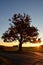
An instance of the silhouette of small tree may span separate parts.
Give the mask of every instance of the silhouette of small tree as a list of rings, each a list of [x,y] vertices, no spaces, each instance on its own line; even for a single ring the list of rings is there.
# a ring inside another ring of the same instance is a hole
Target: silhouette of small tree
[[[10,28],[8,28],[8,29],[5,33],[4,32],[2,37],[4,40],[4,42],[11,42],[15,40],[18,40],[19,42],[19,51],[23,50],[22,49],[22,46],[23,42],[24,42],[37,43],[42,41],[39,39],[38,38],[39,32],[38,34],[38,29],[35,27],[30,25],[31,19],[29,15],[26,15],[24,12],[24,15],[21,15],[20,13],[18,14],[14,14],[11,20],[10,18],[9,21],[12,21],[12,25],[10,22]]]

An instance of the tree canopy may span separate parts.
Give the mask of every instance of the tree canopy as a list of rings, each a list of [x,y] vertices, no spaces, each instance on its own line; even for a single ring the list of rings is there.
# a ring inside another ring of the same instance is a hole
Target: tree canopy
[[[9,21],[13,22],[11,23],[13,24],[10,23],[10,26],[6,32],[2,34],[4,35],[2,37],[4,40],[4,42],[11,42],[15,40],[18,40],[20,43],[21,46],[23,43],[24,42],[28,42],[33,43],[42,42],[40,41],[42,40],[38,39],[38,35],[39,35],[37,27],[35,27],[32,25],[31,24],[31,19],[29,15],[27,13],[27,16],[24,12],[24,15],[21,15],[20,13],[18,14],[14,14],[11,20],[10,18]]]

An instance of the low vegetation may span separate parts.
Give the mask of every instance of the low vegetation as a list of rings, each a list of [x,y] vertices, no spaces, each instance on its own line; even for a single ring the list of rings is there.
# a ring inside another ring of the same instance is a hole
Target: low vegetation
[[[43,45],[39,46],[38,48],[38,46],[34,47],[22,47],[22,50],[26,52],[30,51],[37,52],[43,52]],[[18,50],[18,46],[8,47],[0,46],[0,51],[17,51]]]

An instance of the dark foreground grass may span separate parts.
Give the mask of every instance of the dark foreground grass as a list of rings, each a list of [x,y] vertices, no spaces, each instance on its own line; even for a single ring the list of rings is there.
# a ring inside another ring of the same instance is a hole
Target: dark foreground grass
[[[23,51],[22,52],[19,52],[17,51],[18,50],[18,47],[11,47],[10,49],[9,47],[0,47],[0,65],[39,65],[40,64],[40,65],[43,65],[43,59],[41,60],[40,58],[41,58],[41,57],[38,56],[35,54],[31,52],[40,52],[43,53],[43,46],[40,47],[22,47],[22,49]],[[38,58],[40,59],[39,61]],[[37,64],[38,62],[39,64]],[[42,58],[43,58],[43,57]]]
[[[17,52],[13,51],[11,53],[11,51],[9,52],[7,51],[8,52],[4,51],[1,52],[0,50],[0,65],[40,65],[36,63],[41,63],[41,65],[43,65],[43,58],[42,61],[40,56],[38,56],[32,52],[30,51],[25,51],[27,50],[20,52],[15,51]],[[38,60],[39,59],[41,60]]]

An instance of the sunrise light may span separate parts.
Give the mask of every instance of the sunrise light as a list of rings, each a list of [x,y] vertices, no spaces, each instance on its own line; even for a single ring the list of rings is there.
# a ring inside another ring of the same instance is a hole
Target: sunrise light
[[[40,47],[38,46],[43,45],[43,38],[41,42],[42,43],[32,43],[26,42],[28,43],[23,43],[22,47]],[[7,46],[12,47],[10,46],[15,46],[19,44],[18,39],[17,41],[9,42],[10,43],[6,42],[2,42],[4,41],[0,39],[0,45]]]

